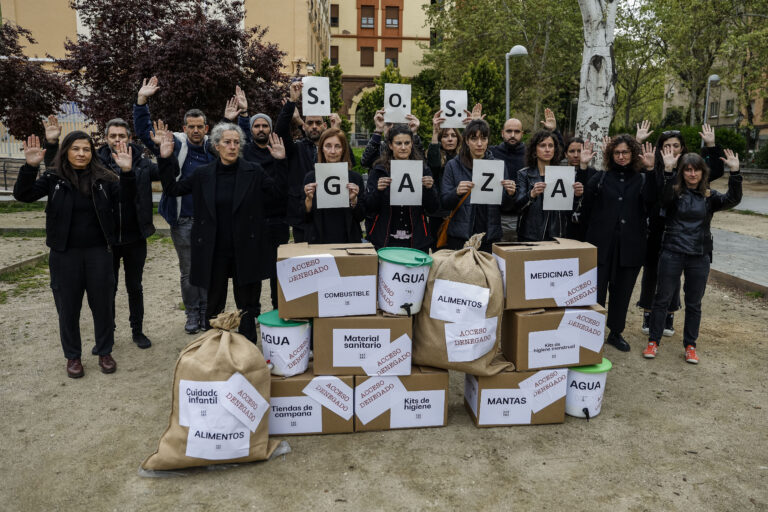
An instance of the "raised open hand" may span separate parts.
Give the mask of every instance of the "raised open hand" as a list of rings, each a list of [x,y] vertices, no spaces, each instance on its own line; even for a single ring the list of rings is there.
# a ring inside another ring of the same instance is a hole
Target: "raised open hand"
[[[547,107],[544,112],[545,120],[541,121],[541,125],[546,129],[550,131],[554,131],[556,129],[557,125],[555,116],[552,110]]]
[[[710,125],[705,123],[702,127],[702,130],[699,134],[706,147],[715,147],[715,134],[714,130]]]
[[[43,160],[46,150],[41,148],[39,137],[35,135],[32,135],[28,137],[26,142],[22,141],[25,158],[27,164],[33,167],[38,167]]]
[[[679,158],[679,155],[674,155],[673,149],[671,147],[662,148],[661,152],[664,164],[665,172],[671,172],[676,166],[677,162]]]
[[[651,124],[649,120],[644,120],[640,123],[636,124],[636,133],[635,137],[637,141],[641,144],[647,140],[651,133],[650,128]]]
[[[48,115],[47,120],[43,120],[45,131],[45,135],[46,141],[53,144],[57,143],[62,133],[62,129],[58,122],[58,118],[54,115]]]
[[[232,96],[227,102],[224,112],[224,117],[230,121],[234,121],[238,118],[236,117],[243,111],[239,108],[237,96]]]
[[[580,167],[585,168],[588,166],[595,154],[594,145],[591,140],[587,139],[582,146],[582,150],[580,154]]]
[[[241,113],[247,112],[248,108],[248,103],[246,95],[238,84],[235,91],[235,96],[237,99],[237,106]]]
[[[174,147],[174,137],[172,132],[165,130],[167,131],[162,132],[162,139],[155,143],[159,143],[160,157],[164,158],[168,158],[173,155]]]
[[[149,79],[144,79],[141,87],[139,90],[137,98],[137,104],[141,105],[145,104],[148,98],[156,93],[159,88],[159,82],[157,76],[153,76]]]
[[[122,171],[127,172],[131,170],[133,162],[132,153],[132,148],[124,142],[118,142],[116,145],[115,150],[112,154],[112,157],[117,165],[121,168]]]
[[[271,133],[269,136],[269,140],[267,148],[274,159],[279,160],[285,159],[286,155],[285,145],[284,147],[283,140],[275,133]]]
[[[159,146],[162,142],[164,138],[166,132],[170,132],[168,126],[160,119],[153,123],[153,130],[150,134],[150,138],[155,144]]]
[[[725,164],[729,169],[730,173],[739,172],[739,157],[737,153],[730,149],[724,149],[725,158],[721,157],[720,158]]]
[[[655,148],[648,142],[641,145],[641,158],[645,169],[649,170],[653,169],[655,162]]]

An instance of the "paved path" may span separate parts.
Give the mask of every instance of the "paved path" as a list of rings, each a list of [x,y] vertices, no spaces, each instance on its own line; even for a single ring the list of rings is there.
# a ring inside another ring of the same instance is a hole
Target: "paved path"
[[[768,286],[768,268],[765,264],[765,260],[768,255],[768,241],[719,229],[713,228],[714,248],[712,268],[748,281],[764,286]]]

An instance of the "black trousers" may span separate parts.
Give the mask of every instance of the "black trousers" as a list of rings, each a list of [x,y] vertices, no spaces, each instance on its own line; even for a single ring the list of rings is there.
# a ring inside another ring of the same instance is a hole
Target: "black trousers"
[[[620,258],[619,249],[615,247],[610,249],[610,253],[606,264],[598,264],[597,268],[598,290],[597,302],[605,308],[606,297],[610,297],[606,325],[612,333],[621,334],[625,327],[627,313],[633,290],[641,267],[628,267],[620,265]]]
[[[294,226],[290,229],[292,229],[293,235],[293,239],[294,243],[302,243],[306,241],[306,231],[304,226]]]
[[[269,279],[270,283],[270,296],[273,309],[277,309],[278,305],[278,298],[276,270],[277,254],[279,245],[287,244],[289,240],[289,225],[283,220],[276,220],[268,219],[265,228],[265,240],[268,245],[268,249],[270,253],[270,262],[271,274]],[[262,283],[258,282],[258,293],[260,298],[262,287]]]
[[[654,306],[654,297],[657,290],[658,268],[664,228],[663,221],[657,221],[651,224],[647,241],[647,249],[642,276],[640,297],[637,304],[640,307],[647,310],[652,310]],[[680,282],[678,278],[676,285],[676,289],[668,308],[668,312],[673,312],[679,310],[681,306],[680,299]]]
[[[113,267],[115,280],[114,293],[117,293],[119,278],[120,260],[123,260],[125,278],[124,279],[129,301],[129,320],[133,335],[142,332],[144,314],[143,293],[142,281],[143,277],[143,272],[147,254],[147,242],[143,238],[138,241],[123,245],[113,246]],[[113,313],[114,311],[114,299],[113,301]]]
[[[237,308],[243,312],[238,331],[255,344],[258,340],[256,334],[256,319],[260,313],[260,296],[261,282],[239,285],[234,257],[229,254],[215,253],[209,288],[207,294],[208,307],[207,312],[208,321],[224,311],[226,304],[229,278],[232,278],[234,296]]]
[[[684,293],[685,315],[683,342],[684,346],[692,345],[696,346],[701,319],[701,304],[706,288],[710,266],[710,255],[688,255],[666,250],[662,250],[659,260],[658,282],[654,299],[654,305],[649,325],[650,329],[649,340],[659,343],[661,339],[666,313],[676,295],[679,301],[679,286],[681,274],[685,275]]]
[[[93,317],[95,345],[91,352],[95,355],[107,355],[111,353],[114,345],[113,314],[114,290],[114,275],[112,265],[112,256],[106,246],[89,248],[71,248],[64,251],[50,250],[49,265],[52,290],[58,314],[61,344],[66,358],[70,359],[81,358],[80,314],[83,300],[83,294],[87,294],[88,304]]]

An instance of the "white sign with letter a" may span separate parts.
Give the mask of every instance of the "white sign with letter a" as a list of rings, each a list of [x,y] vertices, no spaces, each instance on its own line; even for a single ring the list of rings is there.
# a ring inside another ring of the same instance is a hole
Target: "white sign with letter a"
[[[554,210],[573,210],[573,205],[574,193],[573,186],[575,179],[575,169],[571,166],[545,166],[545,180],[546,186],[544,191],[543,210],[547,211]]]
[[[473,162],[473,170],[472,181],[475,185],[472,189],[470,198],[471,204],[477,204],[500,205],[502,200],[503,188],[501,181],[504,179],[504,161],[500,160],[493,160],[475,159]]]
[[[331,112],[329,77],[311,76],[307,76],[302,79],[303,84],[302,93],[302,112],[304,116],[329,116]]]
[[[390,205],[395,206],[419,206],[422,202],[422,189],[423,161],[409,160],[394,160],[390,161],[391,169],[390,200]]]
[[[317,186],[315,193],[318,209],[339,208],[345,208],[349,207],[349,192],[347,188],[348,180],[348,163],[317,163],[315,166],[315,175]]]
[[[442,115],[445,119],[440,128],[464,128],[463,120],[466,116],[465,110],[467,110],[468,102],[466,90],[440,90],[440,108],[442,111]]]
[[[411,85],[407,84],[392,84],[386,83],[384,90],[384,107],[385,111],[384,118],[385,122],[390,123],[407,123],[406,115],[411,113]]]

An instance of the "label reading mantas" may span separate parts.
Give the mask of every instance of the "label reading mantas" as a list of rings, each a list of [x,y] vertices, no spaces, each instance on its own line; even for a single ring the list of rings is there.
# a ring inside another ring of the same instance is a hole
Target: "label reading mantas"
[[[531,424],[531,391],[524,389],[482,389],[480,395],[480,414],[477,424],[486,425]]]

